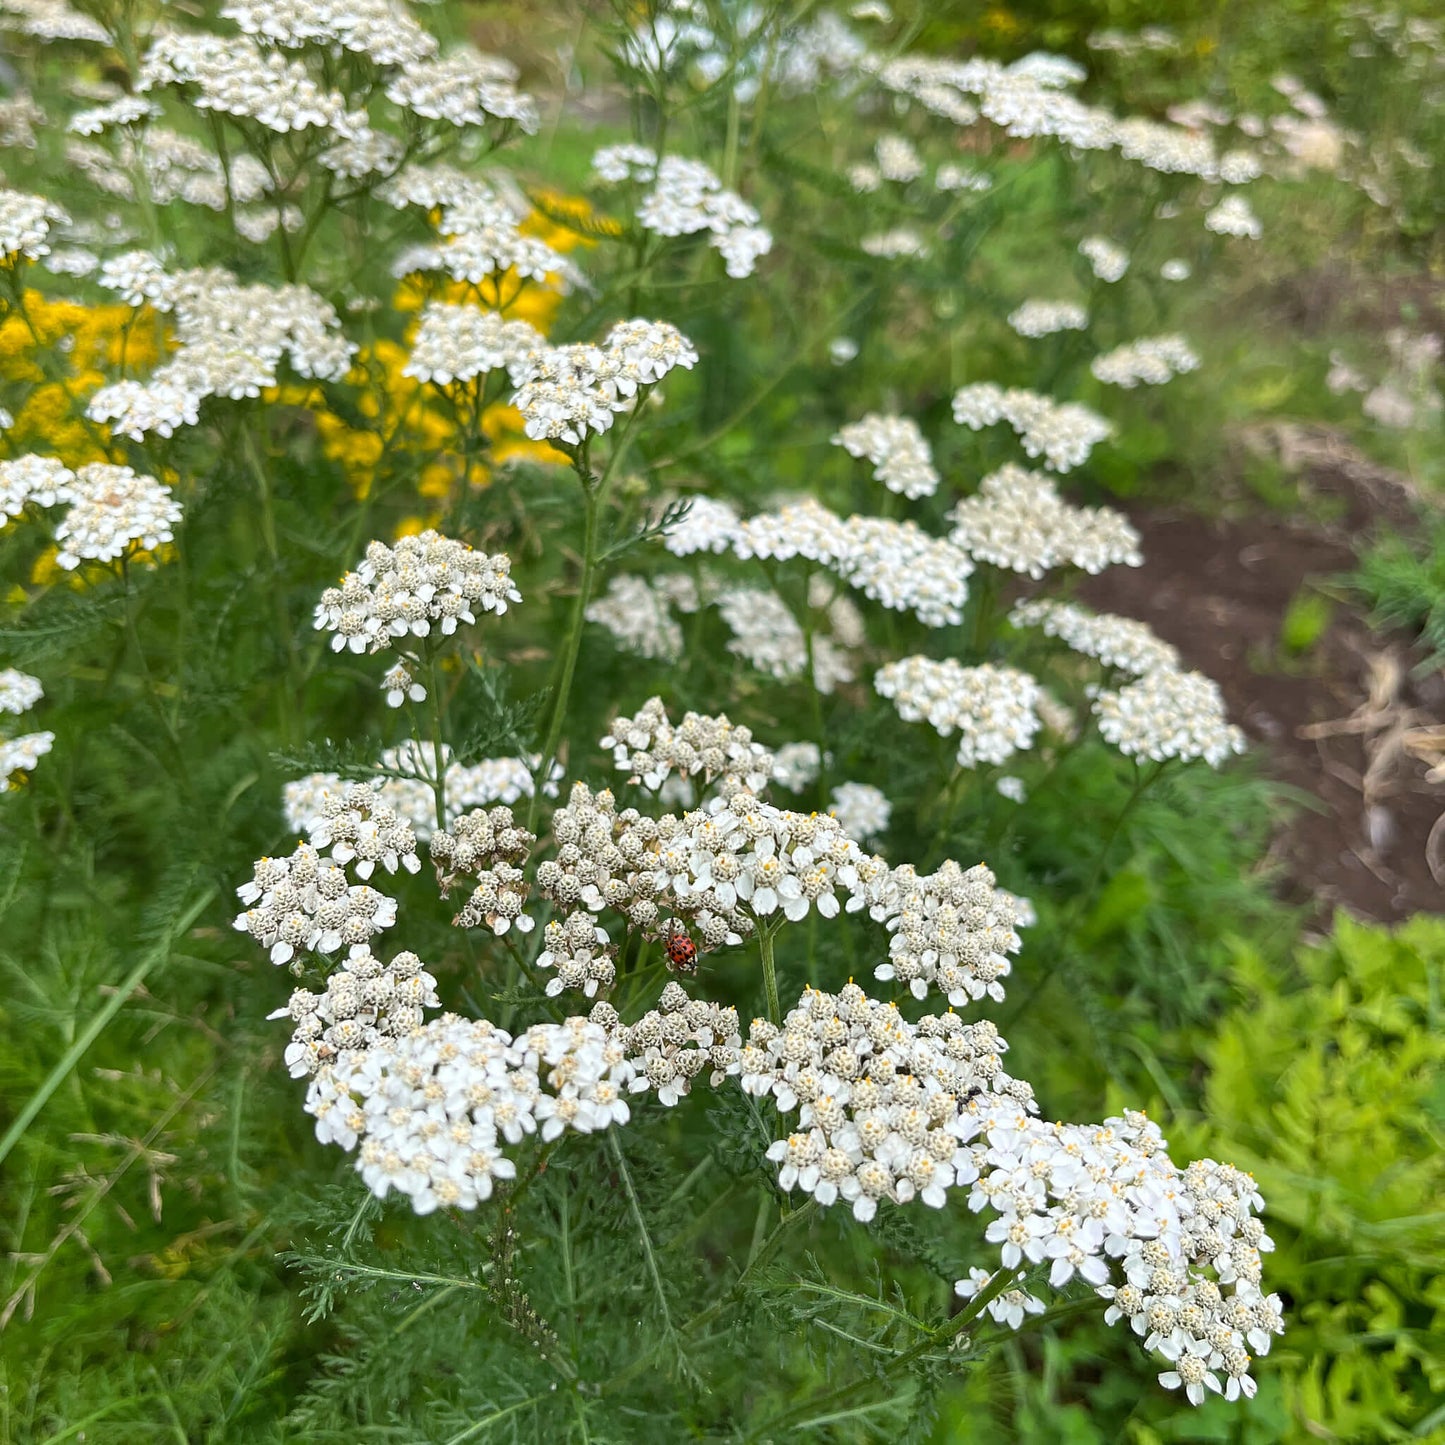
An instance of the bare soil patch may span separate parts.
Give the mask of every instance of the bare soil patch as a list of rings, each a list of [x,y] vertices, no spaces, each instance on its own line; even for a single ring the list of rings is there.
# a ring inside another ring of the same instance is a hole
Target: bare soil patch
[[[1383,516],[1398,526],[1415,525],[1414,503],[1398,478],[1373,465],[1331,433],[1296,428],[1279,436],[1254,436],[1251,444],[1269,444],[1299,476],[1307,501],[1332,498],[1339,521],[1311,520],[1308,505],[1292,518],[1268,513],[1206,519],[1182,506],[1125,507],[1143,536],[1144,567],[1112,569],[1081,588],[1082,599],[1098,608],[1140,617],[1180,650],[1187,663],[1219,681],[1233,717],[1268,755],[1268,773],[1311,799],[1286,822],[1273,846],[1287,898],[1386,922],[1445,907],[1445,769],[1431,782],[1428,764],[1435,746],[1445,747],[1445,675],[1420,676],[1407,638],[1379,633],[1349,604],[1336,602],[1330,622],[1306,654],[1292,659],[1281,646],[1281,622],[1302,588],[1339,578],[1354,566],[1353,537]]]

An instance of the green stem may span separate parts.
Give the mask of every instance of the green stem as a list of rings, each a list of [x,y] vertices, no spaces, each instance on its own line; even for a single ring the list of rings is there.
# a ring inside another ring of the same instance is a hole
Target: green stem
[[[763,973],[767,1013],[770,1022],[781,1028],[782,1017],[773,947],[773,932],[765,925],[759,925],[759,942]]]
[[[301,690],[298,674],[298,658],[295,634],[290,622],[283,592],[283,570],[278,540],[273,491],[263,456],[249,420],[242,423],[240,431],[243,453],[255,479],[261,504],[261,532],[271,566],[272,576],[266,589],[270,596],[278,638],[285,643],[287,685],[278,691],[277,701],[278,719],[283,740],[288,746],[293,740],[292,703]]]
[[[1068,955],[1080,923],[1092,902],[1109,855],[1125,823],[1152,784],[1161,776],[1168,762],[1160,762],[1151,770],[1136,768],[1135,781],[1125,805],[1116,817],[1095,858],[1088,881],[1067,910],[1059,931],[1059,944],[1055,951],[1055,962],[1038,976],[1031,989],[1015,1005],[1001,1026],[1006,1029],[1023,1013],[1048,983],[1061,965],[1067,966]]]
[[[439,661],[437,654],[433,653],[429,662],[429,697],[431,712],[434,771],[433,786],[435,801],[437,830],[442,832],[447,826],[446,793],[446,760],[444,755],[446,730]]]
[[[560,742],[585,624],[585,614],[591,595],[596,569],[602,484],[593,485],[583,477],[585,515],[581,573],[567,636],[564,640],[560,674],[548,728],[542,749],[527,826],[533,828],[544,784],[550,773]]]
[[[585,623],[585,612],[592,593],[599,556],[598,543],[602,508],[609,486],[628,448],[651,389],[642,387],[638,393],[632,410],[622,427],[601,476],[594,480],[591,476],[586,442],[574,464],[583,489],[585,510],[581,576],[562,656],[557,690],[534,784],[527,828],[534,831],[545,782],[555,761],[565,721]]]
[[[805,1399],[783,1414],[765,1422],[746,1438],[750,1440],[784,1437],[775,1434],[780,1428],[820,1411],[833,1409],[870,1384],[890,1381],[918,1359],[954,1339],[972,1323],[992,1301],[1016,1285],[1026,1271],[1002,1269],[996,1273],[990,1283],[961,1310],[890,1361],[879,1376],[859,1378],[820,1398]]]

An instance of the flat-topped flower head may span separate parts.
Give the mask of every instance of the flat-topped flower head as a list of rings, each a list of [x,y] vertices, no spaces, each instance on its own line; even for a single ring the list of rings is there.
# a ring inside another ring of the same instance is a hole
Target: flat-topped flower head
[[[846,833],[863,844],[871,844],[888,831],[893,806],[882,790],[871,784],[850,781],[839,784],[833,789],[829,799],[829,811],[837,820]]]
[[[278,368],[284,359],[302,377],[338,381],[348,373],[356,347],[343,336],[335,309],[306,286],[242,284],[226,271],[208,267],[170,273],[149,253],[130,253],[102,265],[99,284],[119,292],[130,305],[146,304],[172,317],[176,348],[145,382],[127,379],[99,388],[85,409],[91,419],[110,423],[114,433],[142,441],[151,431],[167,437],[177,429],[197,423],[199,405],[208,398],[253,399],[278,382]]]
[[[247,933],[269,952],[272,963],[285,965],[305,951],[329,956],[344,947],[353,955],[366,949],[373,937],[396,922],[396,901],[369,886],[351,884],[344,864],[323,858],[314,846],[302,843],[288,858],[263,858],[256,863],[252,881],[236,889],[246,909],[233,920],[236,929]]]
[[[49,238],[52,228],[69,220],[67,214],[58,206],[41,196],[0,187],[0,254],[7,259],[22,257],[28,260],[38,260],[50,252]]]
[[[976,383],[959,389],[953,400],[953,419],[975,431],[1005,420],[1018,435],[1027,455],[1042,459],[1046,468],[1064,473],[1086,462],[1094,446],[1112,435],[1113,426],[1080,403],[1056,403],[1052,399],[1020,388],[1003,389],[991,383]]]
[[[30,454],[0,461],[0,527],[21,516],[29,505],[47,508],[69,499],[76,474],[58,459]]]
[[[515,386],[526,376],[534,355],[546,345],[544,338],[529,323],[468,306],[431,301],[425,308],[403,374],[442,386],[469,381],[487,372],[505,369]]]
[[[86,561],[109,562],[126,556],[136,549],[151,552],[174,537],[173,529],[183,515],[169,488],[150,477],[137,474],[128,467],[93,462],[76,470],[74,480],[66,485],[65,494],[71,505],[54,532],[59,548],[56,558],[58,566],[73,570]]]
[[[804,631],[783,599],[770,589],[734,587],[721,590],[714,603],[732,635],[727,649],[745,659],[755,668],[783,682],[802,677],[808,673],[809,643]],[[830,635],[815,632],[811,640],[812,684],[821,694],[831,694],[839,685],[852,680],[856,673],[848,656]]]
[[[679,585],[692,589],[691,578],[676,576],[665,588],[636,575],[620,574],[613,577],[605,594],[589,603],[585,613],[586,620],[602,626],[620,649],[647,659],[676,660],[683,652],[683,632],[672,611],[677,604]],[[694,611],[699,603],[693,588],[690,597],[684,593],[684,600],[690,600],[693,605],[681,610]]]
[[[485,1020],[469,1021],[447,1013],[398,1038],[384,1037],[368,1047],[348,1049],[317,1072],[308,1091],[306,1109],[316,1120],[317,1138],[357,1152],[357,1169],[370,1191],[383,1199],[395,1189],[423,1216],[440,1208],[471,1209],[490,1197],[497,1181],[515,1178],[516,1164],[506,1151],[533,1137],[549,1142],[569,1130],[584,1133],[628,1122],[630,1112],[623,1097],[636,1072],[620,1034],[615,1011],[598,1004],[591,1016],[537,1024],[515,1037]]]
[[[737,194],[724,188],[716,174],[701,162],[675,155],[664,156],[660,162],[649,148],[634,146],[606,146],[594,156],[594,168],[601,179],[611,181],[634,180],[650,184],[635,213],[643,229],[668,238],[707,233],[710,245],[723,257],[728,275],[740,279],[752,274],[758,260],[772,249],[772,234],[760,225],[760,214]]]
[[[920,875],[908,864],[893,870],[875,915],[881,917],[890,931],[889,960],[875,969],[875,978],[895,981],[921,1000],[933,989],[944,996],[951,1007],[962,1007],[987,997],[1000,1002],[1005,994],[1002,981],[1011,971],[1010,955],[1020,950],[1018,900],[997,886],[994,875],[983,863],[967,869],[950,860],[932,875]]]
[[[1114,283],[1120,280],[1128,270],[1130,263],[1129,252],[1104,237],[1092,236],[1083,239],[1078,246],[1078,252],[1087,259],[1096,278],[1107,283]]]
[[[159,28],[152,36],[136,81],[136,90],[143,95],[160,87],[185,87],[193,106],[253,122],[280,134],[314,129],[327,130],[345,139],[366,126],[364,113],[349,111],[342,93],[317,85],[301,61],[264,48],[247,35],[227,36]]]
[[[1227,721],[1225,705],[1217,685],[1202,674],[1161,665],[1121,689],[1098,691],[1093,704],[1102,737],[1127,756],[1156,761],[1204,759],[1212,768],[1246,749],[1244,734]]]
[[[1165,335],[1139,339],[1096,357],[1091,363],[1091,372],[1099,381],[1131,390],[1141,384],[1163,385],[1175,377],[1198,369],[1201,361],[1181,336]]]
[[[1034,339],[1064,331],[1086,329],[1088,322],[1087,309],[1074,302],[1032,299],[1025,302],[1010,313],[1007,319],[1009,325],[1019,336]]]
[[[1035,599],[1016,605],[1008,619],[1014,627],[1038,627],[1048,636],[1058,638],[1073,650],[1097,659],[1107,667],[1118,668],[1140,677],[1159,668],[1177,668],[1179,663],[1177,649],[1160,639],[1144,622],[1108,613],[1094,613],[1079,605],[1046,599]]]
[[[781,1114],[798,1114],[795,1131],[771,1144],[766,1157],[778,1166],[779,1185],[786,1190],[801,1189],[825,1208],[844,1200],[857,1220],[870,1221],[883,1199],[904,1205],[916,1199],[933,1208],[944,1207],[950,1189],[969,1186],[979,1175],[970,1141],[976,1131],[972,1109],[984,1098],[1008,1102],[1026,1119],[1032,1092],[1003,1072],[998,1058],[1005,1046],[991,1023],[967,1025],[956,1014],[930,1015],[913,1025],[891,1004],[874,1000],[852,982],[835,995],[809,987],[779,1028],[755,1020],[739,1057],[740,1084],[746,1093],[771,1100]]]
[[[612,750],[615,766],[651,790],[657,790],[668,776],[695,777],[706,784],[720,778],[725,791],[740,787],[754,793],[763,790],[772,774],[773,753],[754,739],[750,729],[731,723],[726,715],[708,716],[689,711],[675,728],[660,697],[653,696],[632,717],[618,716],[598,746]]]
[[[393,1038],[405,1038],[423,1025],[426,1009],[440,1006],[435,979],[414,953],[402,952],[385,964],[366,947],[344,958],[339,969],[328,977],[324,993],[296,988],[286,1006],[268,1015],[269,1019],[290,1018],[296,1025],[283,1062],[294,1079],[311,1076],[344,1053],[366,1050]]]
[[[915,421],[901,416],[870,413],[857,422],[845,425],[832,438],[834,444],[843,446],[853,457],[865,457],[874,464],[874,476],[890,490],[911,500],[930,495],[938,488],[939,476],[932,463],[932,452]]]
[[[742,1040],[737,1009],[701,999],[691,999],[681,985],[673,980],[664,987],[657,1007],[620,1033],[634,1072],[628,1090],[635,1095],[651,1091],[664,1106],[671,1107],[690,1092],[694,1080],[705,1075],[714,1089],[739,1072]]]
[[[1204,223],[1206,228],[1214,233],[1238,238],[1257,239],[1262,235],[1262,226],[1246,199],[1238,194],[1230,194],[1205,215]]]
[[[668,551],[680,558],[699,552],[721,553],[732,550],[741,520],[738,511],[728,502],[702,495],[687,497],[687,512],[667,527],[662,539]]]
[[[0,712],[18,715],[30,710],[43,696],[43,689],[39,679],[13,668],[0,669]]]
[[[911,521],[898,522],[888,518],[854,515],[844,525],[841,551],[832,568],[850,585],[891,610],[912,612],[925,627],[942,627],[960,623],[973,565],[968,555],[949,540],[932,537]]]
[[[789,792],[799,793],[812,784],[818,776],[821,768],[822,754],[818,744],[811,742],[786,743],[775,751],[772,781]]]
[[[1138,534],[1123,516],[1109,508],[1078,508],[1063,500],[1051,478],[1011,463],[984,478],[976,494],[957,503],[949,514],[953,527],[949,540],[976,560],[1039,578],[1052,568],[1073,565],[1093,574],[1112,564],[1142,565]]]
[[[283,7],[270,6],[262,0],[226,0],[220,13],[247,34],[291,50],[310,46],[333,47],[365,56],[378,66],[407,66],[436,55],[437,41],[394,0],[297,0]]]
[[[517,89],[518,70],[510,61],[463,46],[442,55],[417,58],[398,69],[389,80],[384,91],[390,102],[424,119],[443,121],[457,127],[480,127],[496,121],[513,124],[528,134],[537,132],[540,117],[534,98]]]
[[[54,732],[40,731],[9,738],[0,738],[0,794],[15,789],[20,781],[20,775],[34,770],[38,765],[40,758],[50,752],[54,741]]]
[[[1013,668],[987,664],[966,668],[952,658],[940,660],[915,655],[886,665],[874,676],[875,691],[891,700],[904,721],[927,721],[943,736],[959,735],[958,762],[964,768],[1003,763],[1017,752],[1030,748],[1042,724],[1037,711],[1043,689],[1032,676]]]
[[[634,320],[617,323],[600,346],[584,344],[542,348],[532,354],[512,401],[522,414],[527,435],[535,440],[560,441],[574,446],[611,428],[616,415],[633,410],[641,389],[654,385],[676,367],[691,369],[699,357],[687,338],[669,323]]]
[[[392,547],[378,541],[371,543],[361,563],[335,587],[325,589],[315,611],[315,628],[332,633],[332,650],[375,653],[391,648],[408,652],[424,640],[453,635],[461,623],[474,624],[478,613],[504,614],[522,596],[511,580],[510,559],[504,554],[486,555],[431,529],[399,539]]]

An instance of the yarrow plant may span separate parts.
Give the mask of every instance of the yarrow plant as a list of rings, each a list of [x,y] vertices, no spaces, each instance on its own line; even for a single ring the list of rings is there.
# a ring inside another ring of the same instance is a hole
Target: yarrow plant
[[[1095,467],[1206,358],[1177,333],[1124,330],[1129,300],[1162,272],[1144,246],[1156,207],[1220,238],[1261,234],[1246,194],[1261,163],[1199,127],[1119,114],[1084,100],[1082,67],[1044,52],[1013,61],[910,52],[887,6],[798,10],[671,3],[588,13],[553,62],[478,51],[453,15],[386,0],[231,1],[203,13],[2,0],[23,92],[0,103],[9,185],[0,196],[0,523],[15,666],[0,670],[0,713],[55,728],[0,736],[1,807],[31,810],[37,855],[75,865],[54,907],[103,883],[95,856],[174,860],[181,889],[233,876],[237,904],[222,918],[208,892],[174,929],[131,928],[150,947],[102,1023],[186,943],[236,987],[225,1025],[246,1079],[265,1066],[360,1177],[322,1187],[323,1150],[292,1151],[316,1377],[292,1423],[319,1437],[377,1412],[349,1395],[372,1367],[396,1429],[422,1438],[628,1439],[644,1418],[666,1437],[789,1438],[833,1421],[920,1410],[1020,1329],[1062,1329],[1087,1304],[1131,1346],[1116,1367],[1158,1376],[1160,1401],[1246,1398],[1284,1318],[1265,1276],[1264,1202],[1247,1174],[1211,1160],[1185,1161],[1141,1112],[1047,1124],[1058,1092],[1097,1095],[1099,1062],[1030,1001],[1099,941],[1089,919],[1142,797],[1165,801],[1244,750],[1218,688],[1142,622],[1083,606],[1087,578],[1144,562],[1139,528],[1099,498]],[[1029,238],[1064,281],[975,286],[1037,165],[1082,175],[1081,202]],[[742,1323],[761,1332],[758,1396],[713,1373]],[[146,774],[145,797],[86,827],[114,759]],[[323,1359],[319,1318],[332,1310],[365,1370]],[[160,1220],[167,1121],[140,1144]],[[246,1261],[285,1231],[278,1214],[235,1243]],[[1063,853],[1041,834],[1051,810],[1078,808]],[[254,1146],[238,1114],[225,1145],[237,1161]],[[96,1116],[75,1137],[132,1144]],[[174,1258],[189,1261],[220,1226],[208,1220]],[[414,1380],[451,1361],[425,1405]]]

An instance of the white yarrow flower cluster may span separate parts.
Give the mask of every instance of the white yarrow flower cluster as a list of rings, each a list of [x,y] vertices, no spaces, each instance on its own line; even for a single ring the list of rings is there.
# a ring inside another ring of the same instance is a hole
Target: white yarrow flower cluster
[[[635,1072],[628,1089],[633,1095],[651,1090],[665,1107],[672,1107],[690,1092],[693,1080],[706,1072],[712,1088],[739,1072],[742,1041],[736,1009],[689,996],[679,982],[671,981],[663,988],[657,1008],[647,1012],[635,1023],[619,1032]]]
[[[1103,738],[1127,756],[1156,761],[1204,759],[1212,768],[1246,749],[1245,737],[1240,729],[1228,723],[1224,702],[1216,683],[1199,673],[1160,666],[1120,689],[1098,691],[1092,706]]]
[[[490,279],[499,290],[503,274],[511,274],[518,289],[504,300],[509,304],[527,283],[539,283],[557,291],[565,288],[576,276],[575,268],[557,251],[537,237],[523,234],[520,227],[527,213],[526,204],[511,194],[504,194],[474,176],[445,165],[411,163],[377,189],[378,195],[399,209],[414,206],[441,213],[435,227],[443,238],[442,243],[409,248],[395,259],[391,271],[399,278],[417,271],[443,271],[454,280],[476,286]],[[360,164],[365,156],[347,156],[348,163]]]
[[[917,999],[924,999],[931,988],[945,996],[951,1007],[962,1007],[987,997],[1000,1002],[1005,994],[1001,980],[1011,972],[1010,954],[1020,951],[1019,912],[1014,896],[997,887],[994,875],[983,863],[965,870],[949,859],[933,874],[920,876],[910,864],[895,869],[889,877],[885,904],[879,911],[890,932],[889,960],[875,969],[875,979],[898,982]]]
[[[430,840],[435,829],[435,751],[430,743],[419,746],[410,740],[401,747],[385,750],[376,763],[380,775],[371,781],[379,800],[409,825],[418,841]],[[463,765],[444,751],[444,780],[448,825],[468,809],[503,803],[510,805],[533,795],[538,758],[502,757]],[[336,773],[317,772],[289,782],[283,787],[283,814],[289,829],[308,835],[322,820],[330,798],[341,794],[347,785]],[[556,797],[562,772],[559,765],[555,765],[543,792],[548,796]]]
[[[510,604],[523,600],[511,579],[509,558],[504,554],[487,555],[429,529],[417,535],[403,537],[390,547],[378,540],[371,543],[356,570],[347,574],[338,586],[325,589],[315,611],[315,628],[332,632],[331,649],[375,653],[391,648],[404,652],[422,638],[451,636],[461,623],[475,624],[476,612],[505,614]]]
[[[966,668],[951,658],[936,660],[916,655],[884,665],[874,677],[875,691],[891,700],[903,721],[926,721],[944,737],[959,733],[958,764],[964,768],[1003,763],[1017,752],[1029,750],[1042,724],[1037,711],[1043,689],[1033,676],[1013,668],[988,664]]]
[[[902,184],[912,181],[924,173],[925,166],[915,147],[903,136],[891,134],[882,136],[875,143],[875,157],[879,173],[887,180]]]
[[[233,924],[267,950],[274,965],[288,964],[302,951],[330,955],[345,946],[353,956],[367,950],[373,937],[396,922],[396,901],[368,885],[351,885],[343,864],[323,858],[316,847],[302,843],[288,858],[262,858],[256,862],[252,881],[236,889],[246,909],[237,916]]]
[[[76,474],[57,459],[28,453],[18,457],[0,460],[0,528],[23,515],[27,506],[47,508],[69,499]]]
[[[953,163],[945,163],[938,166],[934,180],[935,188],[942,192],[965,192],[982,193],[992,189],[993,181],[989,174]]]
[[[839,784],[832,791],[829,799],[828,810],[848,835],[866,845],[871,844],[887,832],[891,820],[892,804],[882,790],[871,784],[850,781]]]
[[[442,386],[469,381],[488,372],[505,369],[516,387],[526,378],[534,358],[546,345],[544,338],[527,321],[508,320],[500,314],[470,306],[430,302],[423,312],[403,374]]]
[[[701,162],[674,155],[664,156],[660,163],[654,151],[636,144],[605,147],[594,156],[593,167],[599,179],[615,183],[627,180],[651,185],[635,212],[644,229],[668,238],[708,232],[711,246],[723,256],[729,276],[739,279],[752,275],[758,260],[772,249],[772,234],[760,225],[759,212],[735,193],[725,189],[716,175]]]
[[[603,627],[621,650],[649,659],[674,661],[682,655],[684,642],[682,629],[670,610],[676,603],[676,583],[690,584],[691,578],[677,577],[666,588],[637,575],[619,574],[612,579],[606,593],[587,604],[585,619]]]
[[[9,738],[0,738],[0,793],[11,791],[17,786],[18,774],[27,773],[35,769],[41,757],[50,752],[54,741],[54,732],[40,731]]]
[[[766,1156],[779,1166],[779,1187],[802,1190],[825,1207],[843,1199],[860,1222],[872,1219],[882,1199],[905,1204],[917,1198],[934,1209],[943,1207],[952,1188],[972,1184],[978,1173],[969,1141],[976,1130],[972,1112],[980,1096],[1017,1094],[1020,1109],[1032,1106],[1032,1090],[1004,1074],[999,1057],[1005,1045],[989,1021],[966,1025],[957,1014],[929,1015],[912,1025],[892,1005],[875,1000],[851,983],[834,995],[809,987],[779,1028],[755,1019],[740,1058],[740,1084],[746,1093],[771,1099],[781,1114],[798,1113],[798,1131],[771,1144]]]
[[[477,879],[471,893],[453,922],[460,928],[487,927],[498,937],[515,928],[519,933],[530,933],[536,924],[523,910],[530,889],[521,870],[537,840],[535,834],[517,825],[509,806],[466,811],[446,828],[435,833],[429,844],[442,896],[446,897],[464,875]]]
[[[33,771],[42,756],[50,752],[55,735],[47,730],[7,738],[0,735],[0,795],[16,787],[18,774]],[[28,711],[44,697],[40,680],[13,668],[0,669],[0,713],[19,715]]]
[[[577,1015],[560,1023],[538,1023],[516,1038],[485,1020],[469,1021],[447,1013],[400,1039],[385,1039],[370,1048],[345,1052],[315,1075],[307,1094],[306,1110],[316,1118],[317,1139],[358,1150],[357,1169],[370,1191],[383,1199],[393,1190],[407,1197],[416,1213],[424,1215],[439,1209],[471,1209],[491,1196],[496,1181],[515,1178],[516,1164],[502,1150],[532,1136],[551,1141],[569,1129],[585,1133],[627,1122],[630,1112],[623,1096],[635,1072],[615,1031],[615,1013],[608,1010],[598,1022]]]
[[[773,754],[753,737],[750,728],[733,725],[725,714],[712,717],[689,711],[675,728],[671,723],[661,697],[653,696],[632,717],[618,716],[598,746],[611,750],[616,768],[632,775],[628,780],[656,791],[670,775],[699,779],[706,785],[719,778],[725,793],[742,788],[754,794],[766,786],[773,769]]]
[[[912,522],[859,515],[847,519],[843,554],[832,567],[848,584],[889,609],[912,612],[923,625],[936,628],[960,623],[973,567],[966,553],[949,541],[930,536]]]
[[[727,502],[702,495],[688,497],[688,510],[681,518],[668,526],[663,537],[663,542],[669,552],[678,557],[686,557],[698,552],[722,553],[732,550],[741,519],[735,508]]]
[[[174,538],[173,527],[181,520],[181,506],[173,499],[170,489],[149,476],[139,475],[129,467],[93,462],[78,469],[61,498],[72,504],[54,531],[59,550],[55,560],[60,567],[73,570],[86,561],[108,562],[127,556],[134,548],[150,552]]]
[[[1093,236],[1082,239],[1077,249],[1087,259],[1095,277],[1107,283],[1116,283],[1127,273],[1130,262],[1129,254],[1121,247],[1104,237]]]
[[[1114,564],[1142,565],[1138,533],[1120,513],[1108,508],[1075,507],[1063,500],[1051,478],[1011,463],[984,478],[976,494],[958,502],[948,515],[954,527],[948,539],[975,560],[1039,578],[1054,567],[1075,566],[1093,575]]]
[[[535,133],[539,125],[539,112],[533,98],[515,87],[519,72],[510,61],[461,46],[443,56],[420,59],[401,68],[388,81],[385,92],[390,102],[425,119],[441,120],[458,127],[483,126],[493,119],[515,124],[526,133]]]
[[[43,698],[43,687],[38,679],[14,668],[0,669],[0,712],[18,715],[28,711]]]
[[[1033,299],[1026,301],[1007,316],[1008,325],[1021,337],[1035,339],[1069,330],[1084,330],[1088,324],[1088,313],[1084,307],[1074,302]]]
[[[809,656],[806,634],[783,599],[771,589],[734,587],[721,590],[714,603],[732,635],[727,649],[747,660],[753,667],[779,680],[786,681],[807,675]],[[815,632],[812,639],[812,684],[822,695],[832,694],[839,685],[850,681],[856,676],[850,659],[830,635]]]
[[[66,222],[70,219],[62,209],[41,196],[0,187],[0,254],[9,259],[17,256],[36,261],[50,252],[49,238],[52,227]]]
[[[191,91],[190,101],[195,107],[253,121],[267,129],[283,134],[312,129],[325,130],[346,139],[366,129],[365,112],[350,112],[341,93],[317,86],[301,61],[261,47],[253,38],[159,29],[153,34],[136,81],[136,90],[143,95],[159,87],[182,87]]]
[[[86,136],[98,134],[111,127],[132,125],[159,117],[161,113],[160,107],[144,96],[122,95],[113,101],[78,112],[71,117],[66,128],[70,133]]]
[[[1262,226],[1244,196],[1231,193],[1205,215],[1204,222],[1206,229],[1217,234],[1240,238],[1257,239],[1262,235]]]
[[[1086,462],[1094,446],[1112,435],[1112,425],[1079,403],[1057,403],[1049,398],[1021,388],[1003,389],[991,383],[976,383],[959,389],[953,400],[954,421],[975,431],[1004,420],[1016,431],[1027,454],[1034,458],[1042,457],[1047,468],[1064,473]]]
[[[921,258],[927,256],[929,248],[923,237],[911,227],[898,227],[866,235],[859,242],[860,250],[879,259],[892,260],[907,258]]]
[[[227,272],[212,267],[168,274],[157,258],[141,251],[114,258],[102,265],[99,282],[135,307],[145,304],[172,315],[178,348],[146,381],[124,380],[99,389],[91,398],[86,413],[93,420],[109,422],[114,432],[141,441],[151,432],[168,437],[181,427],[196,424],[200,403],[213,395],[232,400],[255,399],[278,382],[277,368],[284,357],[301,377],[338,381],[348,372],[356,347],[341,334],[338,315],[328,303],[304,286],[241,285]]]
[[[365,56],[378,66],[407,66],[435,55],[438,42],[394,0],[302,0],[279,8],[259,0],[228,0],[221,10],[222,17],[232,20],[244,32],[266,42],[293,49],[311,45],[334,47]]]
[[[406,819],[384,800],[380,783],[346,783],[323,798],[318,816],[309,830],[309,844],[319,851],[329,849],[332,863],[351,866],[358,877],[369,880],[378,864],[388,873],[395,873],[399,867],[412,874],[420,870],[415,833]]]
[[[821,770],[822,754],[818,744],[811,742],[786,743],[775,751],[772,780],[778,786],[792,793],[800,793],[817,779]]]
[[[908,417],[871,413],[856,422],[843,426],[832,438],[833,443],[842,446],[854,457],[865,457],[874,464],[874,476],[891,491],[913,500],[933,494],[940,479],[933,465],[931,449],[915,421]]]
[[[1106,1323],[1125,1319],[1146,1348],[1172,1367],[1158,1376],[1165,1388],[1182,1389],[1192,1405],[1202,1404],[1208,1389],[1232,1400],[1255,1393],[1249,1350],[1262,1355],[1283,1328],[1280,1300],[1260,1293],[1261,1253],[1274,1248],[1256,1214],[1263,1204],[1252,1178],[1227,1165],[1201,1159],[1180,1170],[1170,1159],[1158,1127],[1134,1111],[1097,1125],[1044,1123],[1020,1109],[994,1105],[975,1111],[972,1151],[976,1174],[968,1205],[995,1212],[984,1237],[999,1248],[1001,1268],[1011,1271],[1047,1265],[1050,1288],[1062,1288],[1078,1277],[1109,1303]],[[1017,1329],[1024,1314],[1038,1312],[1027,1294],[1011,1303],[1004,1293],[994,1317]],[[973,1297],[994,1277],[975,1270],[955,1287],[962,1297]]]
[[[1048,636],[1058,638],[1075,651],[1097,659],[1105,666],[1142,676],[1157,669],[1178,668],[1179,656],[1175,648],[1158,637],[1147,624],[1131,618],[1105,613],[1094,613],[1079,605],[1046,599],[1036,599],[1017,604],[1008,618],[1014,627],[1038,627]]]
[[[268,1015],[269,1019],[290,1018],[297,1025],[283,1057],[292,1078],[309,1077],[345,1053],[373,1048],[393,1038],[405,1038],[423,1025],[426,1007],[439,1007],[436,980],[414,953],[403,952],[384,964],[366,947],[342,960],[341,969],[327,977],[325,991],[319,994],[301,987],[294,991],[286,1006]]]
[[[1182,337],[1174,334],[1139,339],[1096,357],[1091,363],[1091,372],[1099,381],[1130,390],[1141,384],[1163,385],[1175,377],[1198,369],[1201,360]]]
[[[690,369],[699,359],[690,341],[669,323],[634,320],[616,324],[600,346],[581,344],[544,348],[535,353],[512,400],[522,414],[528,437],[579,445],[589,437],[609,430],[616,416],[634,409],[640,389],[654,385],[676,367]]]

